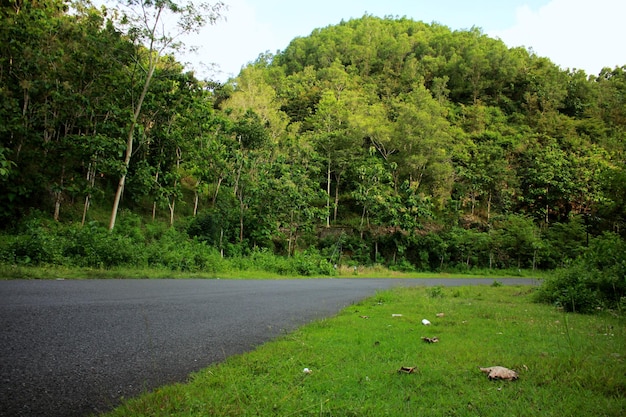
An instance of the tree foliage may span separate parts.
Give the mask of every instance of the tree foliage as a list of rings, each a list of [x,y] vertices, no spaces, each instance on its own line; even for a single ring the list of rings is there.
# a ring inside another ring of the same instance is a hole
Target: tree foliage
[[[216,21],[225,9],[221,2],[204,6],[168,1],[130,1],[117,11],[99,10],[83,2],[16,0],[2,3],[0,17],[0,216],[7,228],[16,227],[35,209],[61,223],[102,221],[103,210],[118,193],[120,208],[177,225],[226,256],[264,249],[292,257],[314,248],[341,262],[381,262],[406,269],[487,268],[553,268],[567,264],[582,254],[586,243],[608,231],[624,238],[626,218],[626,114],[626,67],[606,68],[596,75],[566,71],[524,48],[509,48],[476,28],[458,31],[405,18],[379,18],[368,15],[314,31],[309,36],[297,38],[277,54],[262,54],[225,85],[209,80],[199,80],[176,61],[177,35]],[[166,13],[178,17],[171,28],[159,24]],[[115,224],[116,206],[108,226]]]

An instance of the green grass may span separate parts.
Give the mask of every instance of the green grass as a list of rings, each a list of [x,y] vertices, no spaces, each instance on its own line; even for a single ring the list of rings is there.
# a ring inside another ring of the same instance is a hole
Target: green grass
[[[247,354],[235,356],[191,376],[189,383],[167,386],[126,402],[107,416],[503,416],[623,416],[626,409],[626,336],[624,319],[605,312],[592,316],[567,314],[548,306],[532,303],[529,287],[485,287],[430,288],[420,287],[386,291],[345,309],[334,318],[318,321],[266,344]],[[518,381],[490,381],[477,367],[499,365],[519,371]],[[397,372],[403,366],[418,368],[412,375]],[[426,344],[420,337],[439,337],[440,343]],[[423,317],[431,321],[431,327],[420,324]]]
[[[15,279],[115,279],[123,278],[130,279],[194,278],[205,279],[280,279],[303,278],[317,278],[313,276],[306,276],[283,275],[258,269],[222,271],[204,271],[194,272],[176,271],[166,268],[146,268],[128,267],[94,268],[53,265],[33,266],[15,265],[0,263],[0,280]],[[496,279],[510,277],[545,278],[550,272],[536,271],[481,270],[461,273],[429,272],[405,272],[393,271],[381,266],[367,267],[360,266],[355,273],[353,268],[343,267],[338,269],[335,277],[376,278],[459,278],[492,277]]]

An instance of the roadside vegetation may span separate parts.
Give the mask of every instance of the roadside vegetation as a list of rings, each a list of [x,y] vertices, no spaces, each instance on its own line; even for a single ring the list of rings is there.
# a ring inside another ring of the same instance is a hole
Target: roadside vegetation
[[[315,322],[246,354],[233,357],[192,375],[188,383],[166,386],[127,402],[106,416],[249,416],[266,415],[289,416],[450,416],[499,416],[503,415],[544,416],[622,416],[626,405],[626,329],[624,318],[605,310],[595,315],[572,314],[550,306],[533,303],[534,288],[501,286],[495,280],[493,286],[446,288],[415,287],[385,291],[345,309],[335,317]],[[520,375],[517,381],[491,381],[478,368],[496,365],[514,370]],[[421,337],[438,338],[438,343],[426,343]],[[399,371],[403,367],[416,369],[410,373]],[[428,319],[432,325],[423,326],[422,319]]]
[[[88,0],[7,1],[0,6],[0,163],[0,270],[4,278],[58,275],[91,277],[198,276],[336,276],[347,272],[487,274],[555,276],[542,295],[544,301],[576,312],[619,307],[625,294],[626,158],[626,66],[603,69],[598,75],[562,68],[525,48],[510,48],[476,28],[456,31],[442,25],[399,18],[366,15],[313,31],[309,36],[296,38],[275,54],[263,53],[229,81],[200,80],[177,61],[179,35],[199,30],[204,24],[227,24],[225,2],[151,1],[127,0],[96,9]]]
[[[533,245],[552,248],[553,254],[562,254],[561,267],[556,269],[516,268],[522,258],[528,260],[532,253],[521,254],[524,243],[518,240],[516,245],[506,246],[502,241],[512,241],[523,235],[518,228],[512,227],[498,231],[499,237],[485,245],[483,253],[473,252],[468,241],[466,246],[460,245],[456,234],[426,234],[404,239],[412,242],[397,260],[373,259],[372,247],[358,237],[341,235],[332,245],[320,242],[286,256],[263,247],[248,247],[244,244],[226,244],[220,249],[196,234],[196,220],[192,218],[186,227],[171,227],[166,222],[148,221],[126,211],[119,218],[118,226],[113,233],[94,221],[86,225],[59,223],[36,216],[21,223],[14,234],[2,234],[0,241],[0,275],[2,279],[107,278],[240,278],[347,277],[372,277],[479,276],[523,276],[543,278],[544,282],[535,299],[573,312],[590,313],[600,308],[623,310],[626,306],[626,244],[617,234],[609,233],[590,238],[588,243],[576,238],[553,240],[550,234],[534,238]],[[510,262],[497,267],[468,267],[467,257],[489,256],[489,252],[506,253]],[[420,264],[409,260],[416,256],[437,261]],[[442,247],[446,249],[444,255],[434,254]],[[431,246],[433,239],[437,239],[442,246]],[[565,243],[569,245],[563,251],[556,248]],[[568,229],[569,225],[561,225],[559,229]]]
[[[276,253],[265,247],[228,243],[218,247],[206,241],[206,237],[198,232],[195,218],[187,226],[173,227],[162,221],[151,221],[126,211],[119,217],[118,226],[112,233],[95,220],[86,225],[59,223],[36,215],[19,224],[11,233],[0,234],[0,270],[5,278],[39,278],[78,277],[136,276],[157,277],[217,277],[259,274],[263,277],[274,276],[292,277],[353,275],[370,276],[416,275],[420,273],[444,273],[460,275],[504,275],[520,276],[524,274],[543,275],[543,270],[520,269],[516,260],[506,264],[509,268],[468,267],[464,256],[458,256],[453,234],[443,245],[451,248],[442,261],[437,258],[435,266],[428,262],[417,266],[406,259],[414,252],[422,252],[422,257],[429,258],[433,249],[429,244],[435,236],[426,235],[421,242],[416,240],[406,255],[389,262],[382,258],[376,262],[371,256],[372,246],[357,236],[341,235],[332,240],[328,239],[297,251],[290,255]],[[511,241],[516,232],[503,232]],[[510,250],[510,257],[516,256],[514,250]],[[571,242],[582,247],[582,243]]]

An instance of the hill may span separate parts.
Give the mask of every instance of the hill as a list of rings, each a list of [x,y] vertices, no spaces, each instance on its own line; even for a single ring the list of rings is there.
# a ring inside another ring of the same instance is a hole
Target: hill
[[[625,171],[626,67],[606,69],[597,75],[564,71],[548,60],[522,48],[510,48],[475,29],[460,31],[403,18],[379,18],[368,15],[314,31],[310,36],[295,39],[277,55],[263,54],[226,85],[196,79],[193,73],[185,73],[173,55],[161,54],[110,15],[87,6],[70,11],[63,1],[49,0],[19,7],[3,6],[0,51],[0,116],[5,122],[0,129],[0,216],[8,234],[19,234],[43,219],[53,219],[63,225],[103,228],[116,192],[122,197],[120,208],[148,241],[145,223],[163,221],[175,226],[179,235],[234,257],[261,248],[282,256],[314,250],[330,263],[384,264],[402,269],[491,268],[553,268],[577,257],[590,239],[611,231],[623,236],[626,213]],[[20,260],[14,247],[7,252],[12,263]],[[117,228],[113,215],[109,228]]]

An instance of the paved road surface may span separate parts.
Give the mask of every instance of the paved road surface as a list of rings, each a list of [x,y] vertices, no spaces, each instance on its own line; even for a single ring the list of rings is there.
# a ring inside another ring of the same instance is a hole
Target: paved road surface
[[[320,279],[309,280],[114,280],[0,281],[0,416],[84,416],[109,410],[122,400],[165,384],[185,380],[189,374],[232,355],[251,350],[262,343],[313,320],[333,315],[345,306],[372,295],[379,290],[401,285],[470,285],[491,284],[494,279],[474,280]],[[507,284],[537,284],[533,280],[501,280]]]

